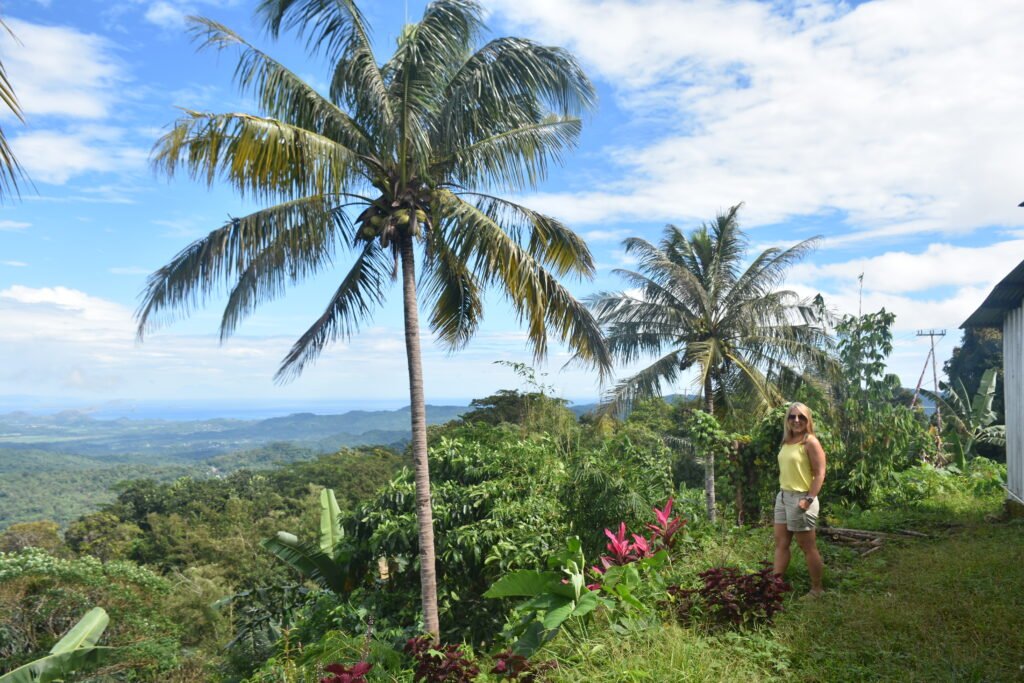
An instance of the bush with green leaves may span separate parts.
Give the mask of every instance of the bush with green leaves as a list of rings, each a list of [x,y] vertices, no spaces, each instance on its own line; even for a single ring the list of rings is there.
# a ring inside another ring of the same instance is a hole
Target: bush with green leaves
[[[934,460],[936,446],[923,413],[912,409],[898,399],[901,386],[898,378],[885,372],[885,361],[892,350],[892,327],[896,316],[882,309],[875,313],[843,317],[836,327],[842,375],[834,385],[836,443],[829,454],[829,476],[835,493],[847,502],[865,505],[879,487],[886,485],[893,474],[924,460]]]
[[[496,577],[514,568],[538,566],[568,532],[563,498],[568,480],[568,468],[555,453],[552,443],[542,438],[524,439],[514,432],[484,425],[467,426],[459,438],[442,438],[431,450],[431,475],[442,631],[448,641],[485,639],[502,628],[503,612],[481,597]],[[389,569],[386,582],[365,581],[352,599],[375,614],[383,629],[397,624],[414,627],[418,620],[415,597],[419,592],[413,473],[404,470],[379,492],[375,500],[362,506],[346,522],[346,542],[351,543],[367,566],[376,566],[377,557],[386,557]],[[483,440],[470,440],[465,436],[482,432]]]
[[[872,506],[898,505],[913,508],[930,499],[946,496],[983,496],[1001,493],[1006,479],[1006,466],[981,457],[969,460],[962,470],[954,465],[943,468],[924,463],[894,474],[891,481],[879,489],[872,501]]]
[[[105,634],[105,645],[123,646],[117,657],[117,669],[126,677],[167,670],[176,665],[183,629],[190,625],[177,623],[164,607],[172,591],[171,582],[142,567],[122,561],[104,563],[92,557],[73,559],[56,558],[39,549],[29,548],[16,553],[0,553],[0,659],[9,669],[40,657],[93,606],[103,607],[109,614],[111,623]]]

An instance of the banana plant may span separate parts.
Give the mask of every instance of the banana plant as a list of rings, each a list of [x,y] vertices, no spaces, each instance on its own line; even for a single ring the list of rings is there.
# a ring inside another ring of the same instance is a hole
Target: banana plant
[[[332,489],[323,489],[320,496],[321,517],[319,537],[316,542],[303,542],[289,532],[279,531],[276,536],[263,541],[262,545],[280,559],[290,565],[304,577],[314,582],[321,587],[337,593],[347,593],[354,588],[361,574],[359,564],[354,561],[355,551],[344,544],[344,530],[341,523],[341,512]]]
[[[517,639],[512,649],[515,654],[529,657],[557,634],[564,623],[571,619],[582,619],[607,601],[586,586],[586,564],[579,538],[571,537],[564,551],[547,560],[551,571],[521,570],[511,572],[500,579],[483,595],[488,598],[524,597],[530,598],[516,608],[519,619],[507,628],[505,636]]]
[[[996,368],[990,368],[983,374],[977,391],[972,398],[961,380],[957,378],[953,386],[948,387],[948,393],[942,396],[927,390],[921,391],[937,404],[946,423],[947,432],[945,441],[950,449],[954,461],[958,467],[964,467],[967,461],[976,455],[976,447],[978,443],[987,443],[997,445],[1006,445],[1005,426],[993,424],[997,417],[992,408],[996,390]]]
[[[99,664],[118,648],[95,646],[109,622],[109,617],[102,607],[94,607],[79,620],[51,649],[47,656],[28,663],[1,676],[0,683],[44,683],[67,679],[70,675],[86,666]]]

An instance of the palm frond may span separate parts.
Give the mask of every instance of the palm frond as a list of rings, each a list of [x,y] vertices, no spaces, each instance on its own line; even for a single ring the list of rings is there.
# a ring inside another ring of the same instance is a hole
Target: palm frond
[[[14,154],[6,138],[4,130],[0,126],[0,202],[6,196],[12,194],[16,196],[20,195],[19,180],[26,179],[24,171]],[[24,122],[23,114],[19,103],[2,62],[0,62],[0,103],[14,115],[20,122]],[[10,28],[0,19],[0,27],[17,40]]]
[[[296,278],[315,272],[330,259],[334,243],[349,243],[352,238],[349,225],[340,218],[331,199],[320,196],[313,196],[281,204],[228,222],[182,250],[171,261],[148,278],[141,303],[135,315],[138,325],[137,331],[140,338],[163,322],[173,319],[172,311],[185,316],[221,287],[228,288],[269,248],[284,263],[290,263]],[[274,286],[264,287],[255,293],[254,302],[277,293]],[[284,235],[293,235],[299,226],[308,229],[300,238],[288,239]],[[247,308],[239,304],[239,312]],[[257,282],[267,285],[266,279]]]
[[[723,301],[723,307],[727,308],[737,302],[765,295],[780,284],[785,276],[786,270],[801,260],[820,245],[822,237],[816,236],[800,242],[785,250],[774,248],[767,249],[757,257],[737,280]]]
[[[630,238],[623,241],[625,253],[638,259],[638,271],[644,275],[639,279],[630,271],[618,269],[613,272],[629,280],[635,281],[635,286],[643,285],[645,297],[667,305],[674,302],[683,307],[695,318],[702,318],[708,322],[715,318],[715,303],[706,284],[685,259],[680,259],[676,252],[658,248],[641,238]]]
[[[576,360],[595,366],[603,377],[610,370],[611,362],[598,324],[588,309],[574,298],[542,265],[503,230],[500,224],[476,206],[450,193],[446,193],[443,210],[448,217],[447,226],[453,249],[472,269],[482,283],[500,283],[503,293],[510,302],[519,320],[527,324],[527,339],[537,359],[545,357],[547,350],[547,335],[549,329],[576,354]]]
[[[558,276],[574,274],[581,278],[592,278],[595,271],[594,261],[588,246],[577,234],[558,220],[511,201],[495,196],[478,192],[461,191],[456,193],[459,197],[471,197],[477,200],[476,207],[492,219],[508,235],[526,249],[529,254],[545,267],[550,269]]]
[[[372,154],[375,145],[369,134],[346,113],[287,68],[250,44],[228,27],[206,18],[190,17],[191,29],[194,39],[200,43],[200,49],[212,48],[219,51],[236,47],[240,53],[234,79],[243,93],[255,95],[263,112],[268,116],[337,141],[347,148],[364,155]]]
[[[637,399],[661,395],[661,387],[674,385],[680,377],[681,373],[689,369],[690,364],[683,356],[680,350],[676,349],[659,358],[655,362],[626,379],[619,382],[607,392],[604,401],[614,412],[621,412],[631,407]]]
[[[355,229],[346,213],[344,205],[325,213],[317,211],[297,216],[289,212],[280,217],[286,220],[307,219],[277,230],[277,236],[253,258],[241,272],[230,293],[222,315],[220,337],[222,342],[234,332],[239,322],[250,314],[261,304],[273,300],[284,293],[288,284],[295,284],[318,272],[325,266],[331,264],[336,242],[350,243]],[[320,221],[332,221],[334,225],[324,226]],[[328,233],[338,232],[336,238]]]
[[[294,30],[301,36],[308,36],[307,45],[311,51],[324,53],[329,62],[336,65],[332,79],[330,97],[336,103],[347,102],[354,111],[356,120],[371,130],[378,132],[390,130],[394,121],[386,82],[374,55],[369,27],[354,0],[261,0],[257,10],[271,34],[276,38],[283,27]]]
[[[582,127],[580,119],[552,116],[538,122],[532,122],[493,134],[457,149],[439,162],[457,185],[482,187],[496,184],[512,192],[534,187],[547,176],[548,167],[551,162],[562,164],[565,153],[575,147]]]
[[[186,116],[178,120],[170,132],[159,139],[154,148],[153,165],[173,177],[181,164],[191,177],[212,185],[219,175],[244,195],[273,200],[301,195],[330,194],[347,190],[360,176],[361,167],[357,153],[332,139],[278,120],[243,114],[214,114],[186,111]]]
[[[283,382],[293,379],[299,375],[307,364],[314,361],[328,344],[337,339],[348,339],[383,301],[387,286],[391,282],[394,264],[392,255],[379,246],[379,241],[368,241],[332,297],[324,312],[294,344],[282,362],[275,376],[276,381]]]
[[[452,351],[463,348],[476,331],[483,314],[479,282],[463,261],[454,253],[444,239],[439,239],[437,232],[432,231],[428,236],[426,256],[422,269],[424,275],[420,284],[424,305],[431,311],[430,327]]]
[[[443,107],[438,116],[437,143],[443,155],[448,155],[475,142],[502,132],[540,121],[549,111],[563,117],[578,117],[591,109],[596,102],[596,91],[572,56],[562,49],[542,46],[526,39],[507,37],[493,40],[469,57],[453,75],[445,90]],[[546,107],[547,111],[537,108],[538,104]]]

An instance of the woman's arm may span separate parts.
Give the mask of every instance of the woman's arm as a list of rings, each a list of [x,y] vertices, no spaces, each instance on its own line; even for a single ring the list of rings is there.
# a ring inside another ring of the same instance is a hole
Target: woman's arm
[[[812,498],[816,498],[820,491],[824,481],[826,465],[826,457],[822,447],[818,439],[815,436],[811,435],[804,441],[805,451],[808,457],[812,474],[812,480],[810,488],[807,495]],[[806,510],[810,505],[809,501],[801,500],[798,504],[802,509]]]

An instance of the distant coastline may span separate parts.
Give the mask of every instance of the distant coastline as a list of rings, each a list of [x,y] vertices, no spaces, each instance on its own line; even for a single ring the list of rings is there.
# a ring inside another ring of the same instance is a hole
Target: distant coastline
[[[306,413],[321,415],[340,415],[353,411],[392,411],[408,407],[408,398],[365,400],[325,400],[261,401],[246,399],[199,402],[187,400],[165,400],[161,401],[133,400],[100,401],[93,403],[81,400],[40,399],[32,397],[0,397],[0,415],[23,412],[36,416],[44,416],[70,412],[82,413],[96,420],[163,420],[179,422],[202,421],[219,419],[260,420]],[[426,402],[436,406],[468,407],[472,398],[437,398]],[[573,405],[587,405],[598,403],[596,398],[571,401]]]

